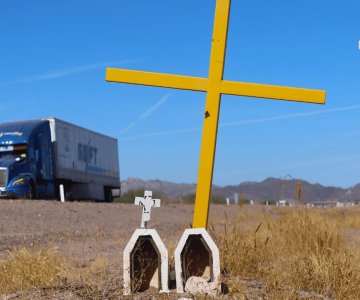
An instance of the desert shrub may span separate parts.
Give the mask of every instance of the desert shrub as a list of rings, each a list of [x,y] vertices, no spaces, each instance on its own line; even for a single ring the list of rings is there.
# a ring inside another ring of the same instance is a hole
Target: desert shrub
[[[276,205],[276,200],[271,199],[267,199],[260,202],[260,203],[264,205],[268,205],[266,204],[271,205]]]
[[[192,204],[196,201],[195,200],[196,195],[193,193],[191,194],[186,195],[181,198],[181,202],[187,204]]]
[[[143,197],[144,195],[144,189],[139,189],[135,190],[130,190],[126,193],[122,194],[121,197],[117,198],[114,199],[114,202],[127,203],[134,203],[135,197]],[[157,192],[153,192],[152,198],[161,199],[162,197],[162,195],[161,194]]]
[[[343,234],[342,215],[331,211],[320,211],[301,209],[277,208],[265,215],[259,213],[257,217],[257,223],[244,226],[244,216],[239,220],[229,220],[223,224],[223,230],[213,228],[213,233],[220,249],[224,269],[229,276],[236,276],[246,279],[259,280],[265,284],[269,295],[276,293],[280,289],[290,291],[289,294],[302,291],[320,294],[326,297],[341,299],[360,299],[360,250],[349,251]],[[276,217],[273,216],[276,210]]]
[[[214,195],[212,196],[211,197],[211,203],[218,204],[226,204],[226,198],[220,195]]]
[[[193,193],[191,194],[186,195],[181,198],[181,202],[187,204],[191,204],[195,203],[195,199],[196,195]],[[222,196],[218,195],[212,195],[211,198],[211,203],[218,204],[225,204],[226,202],[226,198]]]
[[[49,248],[42,249],[38,251],[30,251],[24,248],[11,251],[6,259],[0,261],[0,294],[2,295],[8,293],[22,291],[31,288],[51,286],[59,284],[66,273],[66,271],[61,258],[55,251]]]

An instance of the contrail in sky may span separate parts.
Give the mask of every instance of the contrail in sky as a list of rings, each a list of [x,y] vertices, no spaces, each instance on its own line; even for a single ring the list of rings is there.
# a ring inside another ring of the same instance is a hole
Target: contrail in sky
[[[280,115],[272,117],[256,119],[239,121],[229,122],[223,123],[218,126],[224,127],[240,125],[247,124],[257,123],[268,122],[279,120],[296,118],[299,117],[303,117],[316,115],[328,113],[343,111],[347,111],[351,110],[360,109],[360,105],[356,105],[352,106],[349,106],[330,109],[315,111],[304,113],[299,113]]]
[[[4,86],[12,84],[25,83],[41,81],[54,79],[64,77],[97,69],[108,67],[114,65],[120,65],[134,63],[141,61],[140,59],[131,59],[127,60],[123,60],[108,62],[76,66],[69,68],[61,70],[54,71],[38,75],[20,78],[15,80],[8,81],[0,83],[0,86]]]
[[[360,105],[355,105],[353,106],[348,106],[329,109],[322,110],[303,113],[286,114],[265,118],[254,119],[238,121],[230,122],[219,124],[219,127],[228,127],[241,125],[261,123],[270,122],[278,120],[290,119],[295,118],[311,116],[330,113],[360,109]],[[130,140],[134,140],[143,138],[159,136],[179,134],[182,133],[199,131],[203,128],[199,127],[195,127],[193,128],[181,129],[169,131],[164,131],[148,133],[141,135],[132,136],[122,139],[122,141]]]
[[[143,113],[134,121],[128,126],[121,131],[120,134],[121,135],[125,133],[134,127],[146,118],[150,116],[154,113],[167,101],[171,94],[167,94],[161,98],[153,105],[149,108]]]

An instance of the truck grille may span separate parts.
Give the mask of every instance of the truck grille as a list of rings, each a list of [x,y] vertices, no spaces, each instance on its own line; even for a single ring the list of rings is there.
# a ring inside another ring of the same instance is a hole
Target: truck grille
[[[0,187],[4,187],[2,188],[6,187],[7,179],[7,170],[5,169],[0,169]]]

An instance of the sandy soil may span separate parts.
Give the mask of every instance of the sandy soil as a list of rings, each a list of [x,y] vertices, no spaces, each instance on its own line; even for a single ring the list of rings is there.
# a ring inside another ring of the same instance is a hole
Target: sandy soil
[[[6,257],[10,251],[20,247],[39,249],[45,247],[54,247],[72,268],[80,274],[84,270],[88,276],[78,280],[68,280],[59,285],[52,287],[34,289],[7,295],[1,299],[103,299],[179,299],[183,296],[188,299],[211,299],[207,297],[193,297],[189,295],[177,295],[174,290],[170,295],[161,295],[155,290],[125,298],[122,294],[122,252],[135,229],[139,228],[142,208],[131,204],[82,202],[65,202],[37,200],[33,201],[19,200],[2,200],[0,204],[0,259]],[[190,228],[193,215],[193,205],[164,204],[159,208],[153,208],[149,228],[155,228],[166,245],[170,258],[185,228]],[[210,205],[209,228],[215,227],[216,232],[221,232],[226,221],[240,215],[245,211],[246,219],[241,221],[242,226],[246,226],[258,224],[259,213],[271,210],[271,217],[276,219],[280,216],[278,210],[263,206],[236,206]],[[239,280],[238,285],[242,295],[241,299],[269,299],[266,295],[264,284],[250,280]],[[99,259],[106,262],[105,272],[98,272],[91,269]],[[233,295],[224,294],[219,299],[240,299]],[[346,231],[348,237],[358,236],[358,232]],[[325,299],[320,295],[311,295],[307,299]],[[350,239],[356,241],[348,246],[358,247],[360,239]]]
[[[141,208],[131,204],[110,203],[72,202],[62,203],[55,201],[40,201],[9,200],[0,202],[0,257],[6,255],[8,251],[20,246],[31,247],[38,247],[50,244],[57,247],[62,252],[67,255],[73,255],[87,259],[94,259],[101,254],[111,260],[121,260],[121,254],[127,242],[135,229],[139,227],[141,218]],[[156,229],[166,245],[170,248],[176,245],[184,230],[189,227],[192,221],[193,205],[168,205],[152,209],[149,227]],[[214,205],[210,211],[209,221],[218,220],[221,216],[234,214],[234,208]]]
[[[139,227],[141,218],[141,208],[131,204],[109,203],[77,202],[62,203],[55,201],[43,201],[7,200],[0,202],[0,258],[5,258],[9,251],[19,247],[33,248],[37,249],[46,246],[55,247],[60,254],[77,264],[86,267],[100,257],[107,260],[115,273],[114,277],[102,286],[112,285],[111,280],[115,280],[117,288],[121,280],[122,270],[122,252],[134,230]],[[193,214],[193,205],[184,205],[166,204],[158,208],[152,209],[151,220],[148,228],[155,228],[169,250],[170,257],[185,228],[190,228]],[[9,298],[36,299],[36,298],[57,299],[67,298],[78,299],[74,290],[81,289],[81,287],[65,286],[60,289],[39,290],[28,293],[16,295]],[[226,214],[230,216],[237,213],[237,208],[213,205],[210,210],[209,222],[219,222]],[[88,298],[101,298],[93,295]],[[85,297],[80,292],[80,298]]]

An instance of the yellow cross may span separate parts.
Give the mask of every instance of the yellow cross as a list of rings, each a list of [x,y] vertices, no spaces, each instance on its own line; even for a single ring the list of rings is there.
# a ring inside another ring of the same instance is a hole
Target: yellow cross
[[[147,72],[119,69],[108,68],[106,74],[106,81],[162,87],[189,90],[199,91],[207,93],[202,138],[196,195],[193,222],[193,228],[206,228],[207,224],[213,172],[217,133],[221,94],[227,94],[251,97],[265,98],[322,104],[325,104],[325,91],[288,87],[229,81],[223,79],[223,74],[228,23],[230,8],[230,0],[217,0],[216,5],[209,72],[208,78],[204,78]]]

